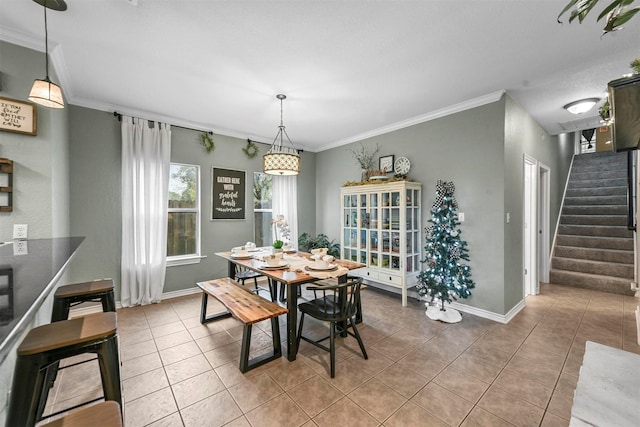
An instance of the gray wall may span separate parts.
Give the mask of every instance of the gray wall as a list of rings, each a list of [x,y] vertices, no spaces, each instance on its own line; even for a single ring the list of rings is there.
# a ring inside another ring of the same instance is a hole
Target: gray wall
[[[110,277],[114,279],[118,297],[120,290],[121,213],[120,183],[121,145],[120,124],[112,114],[75,106],[69,109],[72,126],[70,158],[71,168],[71,234],[87,237],[71,267],[70,274],[72,281],[91,280],[95,278]],[[213,253],[253,240],[253,219],[251,199],[251,185],[253,172],[262,170],[262,156],[269,146],[259,143],[260,154],[253,159],[248,159],[241,150],[246,144],[245,140],[214,134],[215,150],[208,155],[197,141],[198,132],[173,126],[171,160],[175,162],[201,165],[202,254],[206,256],[199,264],[167,268],[164,292],[177,291],[193,287],[197,281],[226,275],[226,263]],[[235,221],[210,221],[211,191],[211,166],[218,166],[247,171],[247,192],[248,202],[246,219]],[[299,228],[301,232],[315,230],[314,198],[315,176],[315,154],[306,152],[302,154],[302,173],[298,179]]]
[[[8,158],[14,161],[13,192],[14,212],[0,212],[0,241],[12,240],[13,224],[28,224],[29,238],[45,238],[69,235],[69,198],[67,149],[68,145],[68,109],[59,110],[37,106],[37,136],[0,131],[0,157]],[[34,79],[44,77],[44,53],[20,47],[0,41],[0,56],[2,84],[1,97],[26,101]],[[56,81],[56,75],[52,71],[51,78]]]
[[[505,242],[504,253],[505,271],[505,314],[523,298],[523,222],[524,154],[529,155],[550,168],[550,244],[552,244],[566,181],[573,154],[573,140],[568,134],[551,137],[513,100],[507,96],[505,116],[505,138],[504,151],[505,163],[504,190],[505,212],[510,212],[511,220],[509,224],[504,223]]]
[[[422,220],[423,226],[428,225],[431,207],[435,198],[435,183],[439,179],[455,182],[459,212],[465,212],[465,222],[461,224],[462,237],[468,244],[472,277],[477,284],[471,298],[458,302],[495,313],[505,314],[522,299],[522,152],[526,151],[551,167],[551,224],[555,224],[571,156],[571,145],[548,135],[521,109],[506,95],[500,101],[361,141],[370,147],[381,144],[380,155],[407,156],[412,164],[409,178],[423,183]],[[359,142],[319,153],[317,157],[317,229],[339,240],[339,189],[346,181],[359,179],[360,168],[347,149],[357,149]],[[508,227],[504,223],[505,212],[512,212],[512,220]]]
[[[422,202],[422,223],[425,227],[431,217],[430,209],[435,199],[435,184],[438,179],[454,181],[459,212],[465,212],[465,221],[461,227],[461,238],[468,242],[472,275],[477,287],[467,304],[497,313],[502,313],[504,308],[503,293],[503,238],[502,225],[504,174],[503,142],[504,138],[504,99],[500,101],[365,140],[362,143],[374,148],[377,142],[381,145],[380,155],[406,156],[411,162],[410,179],[423,183]],[[325,231],[331,237],[339,237],[340,217],[336,207],[340,206],[339,189],[347,180],[359,180],[360,168],[347,149],[357,149],[360,143],[355,143],[348,146],[335,148],[318,154],[317,168],[318,190],[317,194],[318,216],[318,229]]]

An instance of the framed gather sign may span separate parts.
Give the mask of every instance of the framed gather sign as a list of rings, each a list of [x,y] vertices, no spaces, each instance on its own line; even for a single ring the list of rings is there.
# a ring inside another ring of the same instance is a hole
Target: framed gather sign
[[[37,135],[37,112],[36,105],[32,103],[8,98],[0,97],[0,130],[31,135]]]
[[[218,168],[214,166],[212,169],[212,201],[211,220],[224,219],[245,219],[245,208],[246,202],[245,197],[246,179],[246,175],[245,171]]]

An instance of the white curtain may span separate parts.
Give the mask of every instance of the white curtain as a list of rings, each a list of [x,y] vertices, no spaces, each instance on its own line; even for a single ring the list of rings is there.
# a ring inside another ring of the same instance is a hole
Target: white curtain
[[[121,128],[122,140],[122,246],[121,273],[121,304],[125,307],[160,302],[164,284],[166,263],[167,217],[168,190],[171,144],[171,131],[169,125],[156,123],[151,129],[147,120],[123,116]]]
[[[298,223],[297,200],[297,176],[284,176],[274,175],[272,178],[272,195],[273,219],[277,218],[277,215],[283,215],[289,225],[291,235],[289,244],[296,250],[298,247]]]

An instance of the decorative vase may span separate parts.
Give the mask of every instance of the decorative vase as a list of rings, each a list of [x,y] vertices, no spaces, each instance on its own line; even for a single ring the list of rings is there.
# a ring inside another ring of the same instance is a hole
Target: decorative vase
[[[365,169],[361,169],[361,182],[368,181],[369,175],[369,170]]]

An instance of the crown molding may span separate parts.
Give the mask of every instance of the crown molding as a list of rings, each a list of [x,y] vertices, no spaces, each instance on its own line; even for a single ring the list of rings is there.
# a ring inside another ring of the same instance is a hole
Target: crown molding
[[[10,27],[0,26],[0,40],[3,41],[20,46],[39,51],[44,52],[45,48],[44,36],[37,36],[33,34],[20,31]]]
[[[500,90],[468,100],[427,113],[382,127],[341,140],[333,142],[316,149],[318,152],[377,136],[443,117],[498,101],[499,101],[506,92],[505,90]]]

